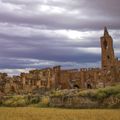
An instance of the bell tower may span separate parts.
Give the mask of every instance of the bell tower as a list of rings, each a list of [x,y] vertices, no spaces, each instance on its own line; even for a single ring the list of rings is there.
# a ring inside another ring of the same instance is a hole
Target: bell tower
[[[113,40],[111,36],[110,36],[108,32],[107,27],[104,28],[104,33],[103,37],[99,38],[101,39],[101,47],[102,57],[101,55],[102,68],[106,68],[104,69],[108,68],[112,68],[110,67],[114,66],[115,60],[115,58],[113,46]]]

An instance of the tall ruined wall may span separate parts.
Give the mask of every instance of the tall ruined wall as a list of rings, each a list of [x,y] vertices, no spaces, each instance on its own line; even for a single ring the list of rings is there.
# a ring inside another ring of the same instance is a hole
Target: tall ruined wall
[[[114,66],[115,64],[115,58],[116,60],[114,53],[113,44],[113,40],[111,36],[109,34],[106,27],[105,26],[104,33],[103,37],[101,37],[101,44],[102,58],[101,63],[102,61],[102,68],[110,68]]]

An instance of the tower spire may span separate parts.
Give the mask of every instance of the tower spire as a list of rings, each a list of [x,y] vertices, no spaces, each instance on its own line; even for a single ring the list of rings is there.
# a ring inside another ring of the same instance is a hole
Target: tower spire
[[[104,36],[109,36],[109,35],[106,25],[104,28]]]

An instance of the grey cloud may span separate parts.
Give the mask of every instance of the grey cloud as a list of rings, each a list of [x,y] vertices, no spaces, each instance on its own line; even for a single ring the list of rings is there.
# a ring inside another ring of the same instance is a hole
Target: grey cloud
[[[114,28],[118,29],[120,26],[119,21],[120,19],[110,19],[104,20],[104,18],[101,19],[103,20],[99,20],[99,17],[97,20],[91,19],[91,17],[86,19],[84,18],[78,18],[80,19],[75,18],[75,15],[73,19],[72,16],[56,15],[47,15],[31,16],[28,17],[24,15],[21,16],[12,14],[11,15],[7,13],[6,14],[2,13],[0,13],[0,20],[1,22],[5,22],[19,24],[25,24],[42,25],[47,27],[45,28],[52,29],[78,29],[78,30],[87,28],[88,29],[98,29],[102,28],[101,29],[106,25],[112,27],[110,28]]]
[[[0,12],[0,21],[3,22],[7,22],[19,24],[28,24],[39,25],[43,25],[47,27],[47,28],[56,29],[81,29],[85,28],[94,29],[101,29],[103,26],[108,25],[106,26],[111,26],[111,28],[117,28],[117,30],[120,26],[119,22],[120,20],[120,12],[119,14],[120,9],[119,7],[120,3],[119,0],[113,1],[115,0],[110,0],[109,3],[111,5],[108,5],[107,0],[103,1],[97,0],[93,0],[93,2],[83,1],[77,0],[74,2],[70,1],[68,4],[68,0],[65,5],[67,5],[62,7],[65,7],[68,11],[72,11],[73,9],[77,9],[79,12],[76,16],[76,14],[70,14],[72,15],[65,13],[67,14],[50,14],[39,12],[39,14],[35,14],[36,10],[33,9],[33,11],[31,10],[32,6],[29,7],[31,8],[27,8],[27,4],[25,9],[24,6],[21,11],[21,14],[17,13],[17,11],[9,12],[4,13]],[[49,1],[47,2],[53,4],[56,3],[58,5],[63,2],[55,2]],[[70,10],[70,7],[68,10],[67,6],[72,6]],[[23,3],[26,4],[26,2]],[[75,6],[78,5],[78,7]],[[80,13],[81,10],[82,13]],[[12,0],[11,2],[13,2]],[[28,1],[27,3],[29,3]],[[31,1],[30,3],[32,3]],[[92,14],[92,18],[91,16]]]
[[[37,68],[46,67],[54,65],[60,64],[64,67],[70,68],[74,67],[94,66],[94,62],[98,67],[100,64],[100,52],[96,50],[100,49],[100,38],[103,33],[101,31],[105,25],[110,29],[110,33],[114,39],[114,45],[116,54],[119,58],[119,54],[120,22],[120,0],[90,0],[92,1],[84,0],[33,0],[0,0],[0,5],[1,9],[0,14],[0,69],[14,69]],[[52,9],[56,7],[64,10],[64,12],[58,13],[53,13],[49,11],[41,11],[36,9],[40,5],[46,5]],[[77,32],[81,32],[81,36],[82,37],[78,37],[70,38],[70,33],[66,36],[67,32],[60,34],[58,30],[68,31],[73,30]],[[95,34],[91,33],[96,30]],[[85,33],[88,32],[89,36]],[[95,47],[96,51],[93,51]],[[50,64],[44,64],[48,62]],[[86,34],[87,35],[82,35],[82,34]]]
[[[90,67],[92,63],[93,67],[97,67],[99,64],[100,66],[99,61],[100,60],[93,62],[89,61],[89,62],[87,61],[83,62],[71,61],[67,62],[69,61],[60,61],[54,60],[56,61],[52,60],[43,60],[27,58],[12,58],[8,57],[10,58],[5,57],[1,58],[0,56],[0,68],[3,69],[34,69],[46,67],[52,67],[56,65],[60,65],[64,68],[74,67],[78,68],[83,67]]]

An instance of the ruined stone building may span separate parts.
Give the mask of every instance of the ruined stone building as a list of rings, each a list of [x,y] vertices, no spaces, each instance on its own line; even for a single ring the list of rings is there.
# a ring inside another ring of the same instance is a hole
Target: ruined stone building
[[[115,84],[118,82],[120,82],[120,61],[115,56],[113,46],[113,42],[112,38],[109,34],[106,27],[105,27],[104,31],[104,35],[100,38],[101,42],[101,68],[88,68],[74,69],[62,70],[60,66],[56,66],[52,68],[48,68],[37,70],[32,70],[28,72],[30,73],[21,73],[20,76],[16,76],[10,77],[5,73],[0,73],[0,91],[6,93],[10,92],[11,91],[17,93],[25,93],[31,92],[35,89],[41,89],[43,88],[48,90],[53,89],[71,89],[76,88],[85,89],[90,88],[88,89],[103,87],[110,85]]]

